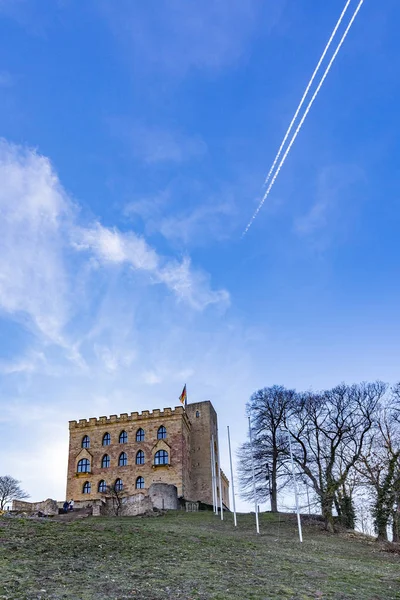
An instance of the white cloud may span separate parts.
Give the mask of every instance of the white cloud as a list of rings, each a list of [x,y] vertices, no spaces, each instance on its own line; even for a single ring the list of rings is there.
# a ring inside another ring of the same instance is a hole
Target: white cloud
[[[211,304],[221,304],[226,306],[229,302],[229,295],[227,291],[223,290],[214,291],[210,289],[207,274],[191,269],[191,260],[186,256],[181,262],[158,255],[155,250],[148,245],[145,240],[133,232],[123,233],[114,228],[113,230],[104,227],[98,223],[90,228],[80,228],[75,231],[74,238],[75,247],[79,250],[90,250],[102,264],[124,264],[148,274],[152,283],[163,283],[173,292],[179,300],[184,301],[195,309],[201,310]]]
[[[61,342],[61,331],[69,316],[68,302],[66,298],[68,291],[68,278],[64,265],[62,254],[64,232],[63,227],[70,215],[72,207],[51,167],[49,160],[33,151],[8,144],[3,140],[0,144],[0,309],[21,319],[27,316],[39,331],[51,340]]]
[[[79,303],[85,301],[89,282],[84,271],[85,260],[83,256],[73,268],[69,262],[71,243],[79,250],[87,249],[90,260],[96,259],[98,263],[113,265],[127,265],[148,275],[148,283],[163,283],[179,298],[195,309],[202,309],[211,304],[228,303],[228,294],[224,291],[214,291],[210,289],[207,276],[193,269],[188,258],[180,261],[161,256],[134,232],[122,233],[115,229],[102,227],[99,223],[88,228],[77,223],[77,210],[61,185],[49,160],[35,151],[10,144],[3,140],[0,145],[0,310],[31,327],[45,338],[66,348],[70,359],[83,365],[76,342],[66,342],[65,329],[70,320],[79,310]],[[81,269],[83,281],[77,285]]]

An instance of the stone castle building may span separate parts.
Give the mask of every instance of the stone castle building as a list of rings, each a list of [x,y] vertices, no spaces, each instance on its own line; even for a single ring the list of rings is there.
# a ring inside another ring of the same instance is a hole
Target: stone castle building
[[[149,493],[150,486],[160,488],[167,487],[152,484],[168,484],[176,487],[178,497],[184,500],[212,505],[211,440],[214,435],[217,474],[219,457],[217,415],[210,401],[187,404],[185,409],[181,406],[171,409],[135,412],[69,422],[69,453],[66,497],[77,502],[98,501],[105,497],[108,486],[114,486],[128,497],[143,497]],[[229,481],[221,471],[222,499],[224,506],[229,509]],[[218,497],[220,492],[218,484]]]

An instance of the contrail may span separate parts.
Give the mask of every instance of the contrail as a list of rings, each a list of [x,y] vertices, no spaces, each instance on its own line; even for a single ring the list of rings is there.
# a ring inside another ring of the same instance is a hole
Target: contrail
[[[293,117],[288,129],[285,135],[265,181],[263,185],[267,185],[270,178],[281,155],[283,149],[292,129],[307,96],[310,89],[333,40],[350,4],[351,0],[348,0],[331,35],[318,63],[306,88],[302,98]]]
[[[281,169],[284,164],[289,153],[315,100],[338,54],[351,28],[356,17],[364,2],[364,0],[360,0],[360,1],[343,35],[326,69],[321,79],[319,84],[312,97],[296,130],[276,171],[260,203],[244,231],[242,237],[247,233],[253,222],[258,214],[269,194]]]

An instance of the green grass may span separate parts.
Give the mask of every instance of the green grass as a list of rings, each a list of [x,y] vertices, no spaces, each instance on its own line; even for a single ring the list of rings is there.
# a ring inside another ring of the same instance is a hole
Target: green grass
[[[385,600],[400,599],[400,556],[382,552],[378,544],[360,536],[328,535],[317,525],[304,525],[304,542],[302,546],[298,542],[295,519],[290,515],[260,514],[261,535],[255,536],[254,515],[239,515],[237,531],[233,526],[233,516],[228,514],[223,522],[211,513],[170,513],[157,518],[89,518],[69,523],[41,520],[0,518],[0,599],[71,600],[135,599],[152,600],[164,599],[209,600],[235,599],[240,600],[287,600],[332,599]]]

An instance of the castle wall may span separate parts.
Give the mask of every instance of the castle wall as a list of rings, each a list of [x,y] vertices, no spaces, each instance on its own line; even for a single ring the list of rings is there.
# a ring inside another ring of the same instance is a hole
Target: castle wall
[[[186,460],[186,445],[189,438],[190,424],[181,406],[175,409],[155,410],[151,413],[147,410],[140,413],[122,414],[119,418],[115,415],[108,418],[104,417],[70,422],[70,439],[67,486],[67,499],[73,499],[77,501],[104,497],[104,493],[98,492],[98,485],[101,480],[106,481],[107,485],[113,485],[119,477],[123,482],[124,490],[129,496],[138,492],[135,486],[137,477],[142,476],[145,483],[144,492],[154,483],[165,483],[176,485],[179,497],[183,495],[185,484],[190,492]],[[159,450],[167,450],[169,457],[169,464],[156,466],[154,462],[154,455]],[[91,473],[77,473],[78,460],[86,457],[90,462]],[[158,428],[162,425],[167,429],[167,438],[160,440],[156,439]],[[144,451],[145,463],[141,465],[135,465],[136,454],[140,450]],[[129,463],[125,466],[117,466],[120,453],[125,451]],[[110,455],[110,467],[102,469],[101,462],[105,454]],[[136,432],[141,427],[145,433],[145,440],[136,442]],[[111,444],[107,446],[101,445],[105,432],[111,435]],[[82,488],[86,481],[91,483],[91,494],[84,494]],[[87,435],[90,439],[90,448],[82,448],[82,439]],[[118,443],[121,431],[127,432],[127,443]]]
[[[178,496],[190,500],[212,504],[210,439],[213,434],[216,448],[218,450],[218,437],[217,416],[211,402],[202,402],[187,405],[186,410],[181,407],[170,409],[125,413],[108,417],[93,418],[70,422],[70,440],[66,498],[81,502],[87,502],[104,499],[107,494],[98,491],[99,482],[103,480],[111,487],[117,479],[121,479],[124,486],[124,496],[138,498],[137,494],[143,493],[148,496],[150,486],[154,484],[167,484],[176,486]],[[154,465],[154,455],[159,450],[168,451],[169,465]],[[229,482],[222,473],[222,495],[225,506],[229,507]],[[87,459],[90,463],[90,473],[77,473],[77,466],[80,459]],[[160,440],[156,439],[158,428],[162,425],[167,429],[167,438]],[[138,450],[144,451],[145,461],[143,465],[137,465],[135,460]],[[128,461],[126,466],[118,466],[118,460],[121,452],[126,452]],[[136,432],[140,427],[145,431],[144,441],[136,441]],[[136,481],[139,476],[144,477],[145,489],[136,489]],[[102,468],[102,458],[106,453],[110,458],[110,467]],[[83,486],[87,481],[92,485],[90,494],[83,494]],[[107,432],[111,437],[110,445],[102,445],[103,437]],[[127,435],[127,443],[119,443],[119,436],[124,430]],[[89,448],[83,448],[82,443],[85,436],[90,438]],[[136,510],[132,505],[132,512]],[[218,459],[216,466],[218,472]]]

